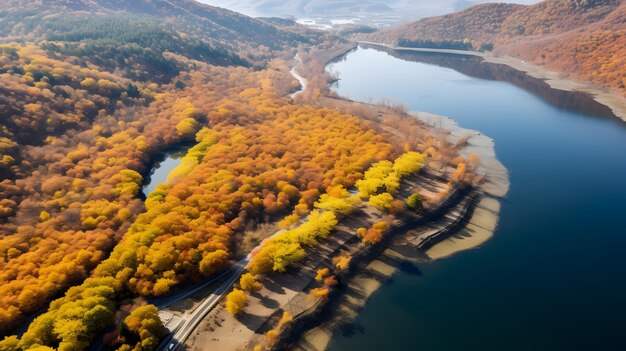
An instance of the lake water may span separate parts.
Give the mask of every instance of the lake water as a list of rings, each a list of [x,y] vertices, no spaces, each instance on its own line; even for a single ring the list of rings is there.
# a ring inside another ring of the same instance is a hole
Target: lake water
[[[495,139],[497,156],[510,171],[511,189],[503,201],[499,226],[493,238],[480,248],[459,253],[451,257],[418,265],[422,276],[400,273],[373,295],[356,321],[358,333],[338,334],[331,342],[331,350],[626,350],[626,125],[582,94],[570,94],[550,89],[541,81],[530,78],[505,66],[481,63],[475,58],[436,54],[395,54],[360,48],[330,67],[341,79],[336,88],[339,94],[360,101],[384,97],[407,104],[412,110],[430,112],[451,117],[463,127],[478,130]]]
[[[192,144],[181,144],[160,155],[154,163],[148,177],[145,177],[142,189],[143,194],[146,196],[155,189],[158,184],[167,182],[167,177],[171,170],[172,170],[178,166]]]

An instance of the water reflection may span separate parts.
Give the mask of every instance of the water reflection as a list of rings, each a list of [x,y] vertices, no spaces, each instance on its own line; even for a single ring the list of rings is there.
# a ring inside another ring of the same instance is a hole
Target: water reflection
[[[356,322],[361,332],[345,337],[338,331],[330,342],[329,350],[520,350],[626,350],[626,339],[622,338],[626,305],[623,300],[626,289],[626,243],[623,199],[626,199],[626,129],[617,118],[597,118],[612,115],[583,94],[553,91],[542,81],[500,65],[480,63],[480,59],[439,54],[399,53],[360,49],[349,54],[346,59],[327,68],[341,78],[336,88],[337,94],[359,101],[386,98],[406,104],[412,111],[426,111],[451,117],[463,127],[478,130],[494,139],[498,157],[510,171],[511,185],[507,200],[501,204],[500,223],[493,238],[475,252],[467,252],[420,265],[421,277],[402,271],[394,277],[393,284],[383,285],[360,312]]]
[[[167,177],[171,170],[180,164],[180,160],[182,159],[193,144],[187,143],[182,143],[184,144],[177,145],[157,156],[153,163],[147,167],[150,171],[150,173],[144,177],[142,192],[143,198],[145,199],[149,193],[155,189],[158,184],[163,183],[167,181]]]
[[[514,69],[506,65],[484,62],[481,57],[464,55],[408,51],[399,51],[377,47],[373,49],[385,52],[394,57],[407,61],[419,62],[452,69],[473,78],[487,80],[508,82],[542,99],[548,103],[560,109],[596,117],[616,117],[610,108],[597,102],[587,93],[565,91],[551,88],[545,80],[532,77],[525,73]]]

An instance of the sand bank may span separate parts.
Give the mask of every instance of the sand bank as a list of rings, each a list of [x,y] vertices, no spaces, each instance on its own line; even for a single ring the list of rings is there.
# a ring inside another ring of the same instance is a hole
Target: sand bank
[[[481,161],[478,173],[486,177],[480,188],[478,197],[465,226],[447,238],[428,248],[425,252],[417,247],[424,235],[430,235],[433,230],[439,230],[441,235],[449,234],[444,231],[464,216],[468,204],[462,201],[446,215],[438,220],[410,231],[395,238],[386,250],[377,258],[360,270],[347,282],[347,286],[328,321],[304,333],[292,350],[321,351],[327,348],[334,334],[338,332],[350,332],[359,311],[366,303],[368,298],[374,293],[392,276],[399,271],[407,269],[407,262],[416,262],[447,257],[458,252],[478,247],[492,237],[497,225],[500,208],[499,200],[507,194],[509,187],[508,171],[496,158],[493,140],[477,131],[461,128],[452,119],[428,113],[415,113],[417,118],[427,124],[445,129],[450,132],[448,141],[456,143],[467,137],[466,145],[461,151],[462,155],[467,156],[471,153],[475,153]]]
[[[476,154],[481,163],[477,173],[486,177],[480,186],[481,196],[465,228],[428,249],[425,254],[432,259],[447,257],[457,252],[474,248],[479,246],[491,238],[497,226],[500,208],[500,198],[504,197],[508,192],[510,184],[507,170],[496,157],[495,148],[495,141],[480,132],[459,127],[454,120],[446,117],[424,112],[417,112],[416,117],[430,126],[440,126],[450,132],[449,142],[456,143],[467,137],[467,142],[460,152],[463,156],[467,157],[472,153]]]

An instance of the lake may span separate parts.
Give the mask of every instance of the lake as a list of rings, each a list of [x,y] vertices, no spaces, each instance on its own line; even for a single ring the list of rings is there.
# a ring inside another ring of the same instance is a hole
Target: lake
[[[148,176],[144,178],[144,183],[142,187],[142,192],[146,198],[150,192],[156,189],[157,185],[163,183],[167,182],[167,177],[170,172],[180,164],[181,160],[186,154],[189,149],[194,144],[188,143],[182,143],[182,144],[175,146],[161,154],[157,156],[157,158],[150,168],[151,170]]]
[[[477,58],[437,54],[399,54],[359,48],[328,68],[339,74],[340,80],[335,89],[341,95],[359,101],[387,98],[406,104],[414,111],[424,111],[452,117],[461,127],[479,130],[494,139],[498,157],[510,172],[511,189],[502,203],[499,225],[493,238],[478,249],[461,252],[448,258],[418,264],[421,276],[400,272],[372,296],[356,321],[358,332],[333,337],[329,350],[626,350],[626,157],[626,125],[583,94],[572,94],[551,89],[544,83],[501,65],[481,63]]]

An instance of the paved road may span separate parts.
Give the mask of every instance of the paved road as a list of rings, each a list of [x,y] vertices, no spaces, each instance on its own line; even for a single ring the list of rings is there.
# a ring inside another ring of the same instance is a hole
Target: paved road
[[[163,350],[172,351],[176,350],[184,344],[187,339],[206,315],[219,301],[224,294],[229,291],[232,286],[241,276],[250,260],[250,255],[240,261],[223,274],[228,276],[225,282],[212,293],[190,314],[183,316],[183,321],[175,332],[167,337],[161,344],[157,350]]]
[[[203,318],[216,306],[225,293],[227,293],[244,272],[253,255],[263,244],[267,240],[286,231],[284,229],[276,232],[272,235],[265,239],[244,258],[228,269],[199,286],[172,297],[161,303],[157,308],[162,309],[199,291],[218,280],[227,277],[225,281],[216,290],[203,300],[199,306],[193,311],[182,316],[182,322],[178,324],[175,330],[164,339],[157,349],[160,351],[174,351],[180,348],[195,329]]]
[[[213,284],[217,281],[228,275],[233,272],[229,269],[228,269],[212,277],[196,286],[190,288],[180,293],[175,295],[157,298],[148,299],[148,302],[156,306],[160,310],[164,309],[168,307],[174,303],[184,299]]]
[[[290,71],[290,73],[294,78],[298,80],[299,84],[301,85],[301,89],[291,94],[290,95],[291,98],[294,98],[305,91],[308,83],[307,79],[297,73],[296,68],[297,67],[293,67]],[[294,59],[300,63],[302,63],[302,61],[299,55],[300,54],[296,54],[294,58]]]

